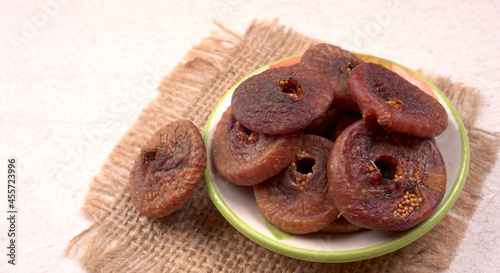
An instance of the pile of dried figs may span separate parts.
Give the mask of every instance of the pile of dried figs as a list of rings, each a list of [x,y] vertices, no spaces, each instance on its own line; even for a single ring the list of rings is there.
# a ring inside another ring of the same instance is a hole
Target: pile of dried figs
[[[237,86],[231,98],[231,104],[216,126],[211,154],[216,169],[226,180],[237,185],[252,187],[258,207],[265,218],[278,229],[292,234],[303,234],[320,231],[327,232],[350,232],[365,228],[388,231],[402,231],[418,225],[435,210],[444,197],[446,185],[446,167],[434,138],[447,128],[448,118],[444,107],[435,99],[391,70],[377,64],[365,62],[350,52],[329,44],[315,44],[307,49],[298,63],[269,69],[250,77]]]
[[[216,126],[210,155],[218,172],[227,180],[235,185],[252,187],[258,207],[265,218],[278,229],[293,234],[305,234],[319,231],[337,233],[353,232],[364,228],[388,231],[403,231],[420,223],[432,213],[443,199],[446,186],[446,167],[434,138],[446,129],[448,120],[446,111],[438,101],[394,72],[380,65],[363,61],[350,52],[329,44],[321,43],[307,49],[298,63],[269,69],[250,77],[237,86],[231,98],[231,104],[224,113]],[[182,120],[169,123],[154,134],[143,146],[130,173],[129,190],[131,200],[140,213],[148,217],[159,218],[171,214],[187,202],[200,182],[207,163],[207,152],[198,128],[191,121]]]

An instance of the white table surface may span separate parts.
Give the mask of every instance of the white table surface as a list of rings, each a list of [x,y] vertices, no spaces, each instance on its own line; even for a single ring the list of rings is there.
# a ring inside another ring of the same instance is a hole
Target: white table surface
[[[306,35],[354,50],[387,58],[412,68],[442,75],[480,89],[483,100],[476,127],[500,133],[500,72],[500,1],[344,1],[323,1],[319,4],[311,4],[307,1],[256,1],[230,0],[208,1],[132,1],[22,0],[0,2],[0,162],[2,173],[0,194],[0,272],[84,272],[78,262],[63,255],[68,241],[91,224],[80,211],[92,177],[96,174],[115,144],[134,122],[143,107],[155,97],[157,85],[180,61],[189,49],[218,28],[212,23],[214,19],[241,35],[254,18],[267,19],[280,18],[280,23]],[[496,183],[500,173],[498,161],[484,185],[484,194],[448,272],[495,272],[500,266],[499,232],[500,228],[500,186]],[[17,235],[16,266],[7,265],[7,158],[16,156],[18,176],[16,229]]]

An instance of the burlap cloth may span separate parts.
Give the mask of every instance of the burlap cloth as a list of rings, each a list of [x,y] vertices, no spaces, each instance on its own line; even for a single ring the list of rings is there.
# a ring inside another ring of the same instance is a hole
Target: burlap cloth
[[[158,129],[168,122],[179,119],[189,119],[202,130],[213,108],[224,93],[241,78],[258,67],[283,57],[304,52],[308,46],[319,41],[312,39],[272,22],[254,21],[243,36],[236,35],[224,27],[190,50],[183,61],[164,79],[158,89],[158,95],[142,112],[133,126],[116,145],[97,175],[91,181],[89,192],[84,203],[83,212],[95,222],[68,244],[67,255],[80,261],[85,269],[91,272],[353,272],[432,272],[448,268],[482,193],[482,184],[487,174],[494,164],[499,146],[498,136],[475,128],[473,123],[481,100],[477,91],[443,77],[434,75],[426,75],[450,100],[459,112],[468,131],[471,158],[468,178],[460,197],[446,217],[426,235],[402,249],[380,257],[351,263],[318,263],[291,258],[272,252],[248,239],[229,224],[212,203],[202,182],[192,199],[176,213],[162,219],[149,219],[140,215],[131,203],[127,187],[130,170],[142,144]]]

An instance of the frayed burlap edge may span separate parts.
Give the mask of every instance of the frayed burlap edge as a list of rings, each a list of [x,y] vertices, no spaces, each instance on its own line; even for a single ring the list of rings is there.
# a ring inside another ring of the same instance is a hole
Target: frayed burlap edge
[[[432,75],[428,77],[450,100],[461,116],[468,132],[471,158],[469,174],[461,195],[454,206],[444,219],[428,233],[413,243],[399,250],[383,256],[358,262],[331,264],[306,261],[290,258],[270,251],[249,240],[228,224],[211,202],[203,183],[188,203],[175,213],[162,219],[149,219],[139,215],[131,203],[127,188],[128,177],[134,159],[144,141],[166,123],[179,119],[190,119],[199,129],[203,128],[212,109],[223,94],[242,77],[260,66],[285,56],[301,53],[311,44],[318,42],[277,24],[276,20],[271,22],[254,21],[243,36],[236,35],[224,27],[189,51],[184,60],[162,82],[158,89],[158,97],[143,110],[133,127],[126,133],[113,149],[97,175],[92,180],[82,211],[95,222],[70,241],[67,248],[67,255],[79,260],[88,272],[318,272],[435,272],[448,267],[462,238],[482,192],[482,184],[495,162],[500,143],[498,135],[476,129],[474,122],[481,98],[476,90],[442,77]]]

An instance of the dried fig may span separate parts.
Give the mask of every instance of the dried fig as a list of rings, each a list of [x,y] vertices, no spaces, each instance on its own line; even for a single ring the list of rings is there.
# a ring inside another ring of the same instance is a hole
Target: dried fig
[[[332,104],[334,108],[355,112],[359,112],[358,106],[351,94],[348,83],[348,77],[349,73],[354,67],[363,62],[362,60],[352,53],[337,46],[325,43],[321,43],[310,46],[304,53],[301,60],[301,64],[311,69],[316,70],[321,73],[326,75],[330,80],[330,82],[334,90],[334,98]]]
[[[232,96],[231,104],[233,108],[233,114],[237,120],[252,131],[269,134],[285,134],[302,130],[326,112],[330,106],[333,99],[333,90],[327,78],[312,70],[307,69],[299,64],[290,66],[268,69],[245,80],[236,88]]]
[[[337,218],[338,212],[331,197],[328,193],[328,185],[326,171],[328,156],[334,142],[320,136],[312,135],[305,135],[302,146],[293,161],[287,168],[277,175],[264,182],[253,187],[257,204],[261,212],[267,220],[277,228],[288,233],[299,234],[304,234],[317,231],[325,227],[335,219]]]
[[[132,202],[142,215],[152,218],[158,218],[166,216],[177,210],[189,200],[201,180],[207,162],[205,146],[198,128],[192,122],[185,120],[171,122],[159,130],[150,138],[142,148],[138,157],[135,162],[130,174],[129,185],[129,191]]]
[[[400,231],[408,229],[418,224],[424,220],[433,212],[443,199],[446,186],[446,169],[444,161],[433,138],[423,138],[387,131],[372,120],[364,119],[356,122],[343,131],[337,139],[329,157],[328,166],[328,177],[330,192],[341,214],[351,223],[364,228],[391,231]]]
[[[341,111],[331,106],[322,116],[311,124],[306,127],[304,131],[305,134],[311,134],[318,135],[322,136],[326,138],[331,138],[335,130],[335,126],[339,118]]]
[[[303,135],[271,135],[254,132],[248,129],[235,119],[232,113],[231,106],[229,106],[222,116],[214,132],[213,148],[212,153],[214,165],[221,175],[229,181],[236,185],[249,186],[257,184],[277,174],[287,167],[294,159],[301,146]]]
[[[334,141],[345,129],[355,122],[361,119],[363,119],[362,118],[361,114],[357,113],[349,112],[344,112],[342,113],[341,113],[338,121],[335,128],[333,135],[331,139]]]
[[[422,137],[431,137],[439,135],[446,129],[448,122],[448,117],[445,109],[438,101],[394,72],[382,66],[372,63],[364,63],[355,67],[351,72],[349,76],[349,85],[353,95],[359,106],[361,113],[368,118],[375,117],[379,124],[388,130],[401,133]]]

